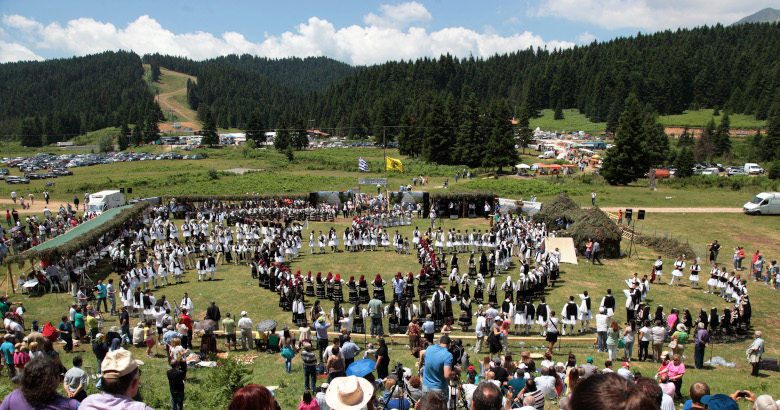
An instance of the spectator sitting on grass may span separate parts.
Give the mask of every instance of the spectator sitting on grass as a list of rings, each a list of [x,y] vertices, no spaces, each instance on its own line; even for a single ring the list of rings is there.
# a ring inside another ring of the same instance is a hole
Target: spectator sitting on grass
[[[21,389],[15,390],[5,398],[0,406],[0,410],[29,410],[46,408],[70,410],[77,410],[79,403],[74,399],[65,398],[56,391],[60,382],[59,365],[50,358],[43,357],[30,362],[21,378]]]

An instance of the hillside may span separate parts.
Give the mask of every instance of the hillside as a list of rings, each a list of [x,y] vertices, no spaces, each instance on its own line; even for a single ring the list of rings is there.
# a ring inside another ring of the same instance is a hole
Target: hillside
[[[237,126],[254,111],[262,112],[266,127],[273,127],[280,115],[314,121],[316,127],[331,133],[361,137],[382,133],[383,127],[404,124],[403,118],[421,118],[433,110],[433,101],[453,99],[452,109],[458,110],[472,93],[481,112],[495,100],[506,99],[516,116],[520,106],[527,105],[532,113],[538,113],[543,109],[576,109],[592,122],[616,125],[626,97],[631,93],[636,94],[643,107],[666,116],[707,108],[727,109],[731,113],[751,115],[759,121],[765,120],[773,106],[780,101],[780,26],[767,24],[745,24],[732,27],[717,26],[664,32],[618,39],[565,50],[530,49],[483,59],[460,59],[446,54],[436,59],[424,58],[413,61],[393,61],[359,70],[320,92],[306,93],[294,88],[284,91],[284,87],[252,72],[233,66],[210,64],[200,69],[208,72],[208,78],[199,75],[199,86],[190,92],[190,107],[205,103],[219,113],[224,125]]]
[[[187,86],[188,80],[197,84],[197,78],[193,76],[170,70],[161,66],[161,75],[159,81],[150,85],[156,93],[156,98],[166,118],[166,122],[158,124],[161,131],[173,130],[172,123],[175,122],[181,123],[182,127],[190,127],[194,129],[200,129],[200,123],[198,122],[196,112],[189,107],[187,101]],[[148,70],[149,65],[144,63],[144,68]],[[149,77],[148,81],[152,82]]]
[[[34,146],[69,139],[76,135],[110,126],[117,126],[123,121],[134,123],[145,118],[150,110],[154,110],[152,94],[142,79],[143,70],[140,57],[134,53],[121,51],[117,52],[106,52],[89,56],[50,60],[41,62],[23,62],[0,64],[0,122],[1,129],[20,135],[25,146]]]
[[[771,23],[780,22],[780,10],[776,9],[769,8],[765,8],[749,16],[747,16],[732,24],[733,25],[737,25],[749,23]]]

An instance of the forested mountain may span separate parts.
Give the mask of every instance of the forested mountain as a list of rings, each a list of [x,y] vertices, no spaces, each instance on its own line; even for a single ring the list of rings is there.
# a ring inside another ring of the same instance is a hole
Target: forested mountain
[[[309,57],[303,58],[293,57],[281,59],[272,59],[245,54],[240,56],[236,55],[223,56],[198,62],[189,59],[157,54],[143,56],[143,61],[148,64],[155,63],[166,68],[198,77],[200,68],[215,64],[228,66],[265,76],[272,82],[304,91],[320,91],[329,87],[334,83],[360,69],[327,57]]]
[[[87,56],[36,62],[23,62],[0,64],[0,125],[4,134],[16,134],[20,136],[24,145],[33,146],[69,139],[76,135],[109,126],[117,126],[124,122],[131,123],[143,122],[150,111],[160,111],[149,88],[142,79],[143,73],[140,57],[132,52],[117,51]]]
[[[733,25],[737,25],[749,23],[767,23],[780,22],[780,10],[771,8],[765,8],[751,15],[747,16],[732,24]]]
[[[231,117],[239,122],[230,125],[241,126],[240,119],[257,110],[264,112],[264,124],[275,124],[274,111],[281,111],[288,116],[315,120],[315,126],[338,133],[360,136],[375,134],[384,126],[401,124],[404,117],[421,119],[435,101],[453,98],[457,105],[463,105],[465,98],[473,94],[479,107],[486,107],[496,99],[507,99],[515,116],[520,105],[527,105],[531,115],[544,108],[577,108],[595,122],[606,121],[613,132],[628,94],[635,94],[645,110],[653,110],[662,115],[679,113],[690,108],[720,108],[736,113],[753,114],[764,120],[780,93],[780,27],[776,24],[746,24],[732,27],[716,26],[639,35],[563,50],[529,49],[483,59],[467,58],[460,59],[447,55],[435,58],[391,62],[359,70],[321,92],[310,92],[301,105],[299,93],[283,91],[273,99],[248,99],[229,109]],[[224,110],[229,99],[218,100],[199,86],[195,90],[194,103],[207,102],[215,111]],[[238,89],[213,88],[213,92],[233,95],[250,94],[259,85],[243,81],[232,81]],[[234,75],[237,71],[223,70],[210,75]],[[227,82],[211,77],[207,81],[214,84]],[[282,109],[277,104],[285,100],[287,104]]]

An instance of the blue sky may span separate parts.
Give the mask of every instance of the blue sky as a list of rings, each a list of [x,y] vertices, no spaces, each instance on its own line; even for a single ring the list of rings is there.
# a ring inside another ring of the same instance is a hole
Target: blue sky
[[[201,59],[232,53],[247,53],[278,58],[290,56],[324,55],[352,64],[372,64],[393,60],[433,56],[448,52],[462,57],[470,54],[483,57],[529,47],[564,47],[638,33],[718,23],[728,24],[766,7],[777,7],[773,0],[574,0],[466,1],[462,0],[410,1],[214,1],[121,1],[0,0],[0,62],[67,57],[117,49],[131,49],[139,54],[159,52]]]

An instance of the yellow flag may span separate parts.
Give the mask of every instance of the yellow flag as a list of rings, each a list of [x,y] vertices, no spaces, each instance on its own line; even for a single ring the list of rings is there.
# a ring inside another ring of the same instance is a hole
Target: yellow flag
[[[401,172],[403,172],[402,164],[400,160],[389,157],[386,157],[386,169],[389,170],[397,170]]]

